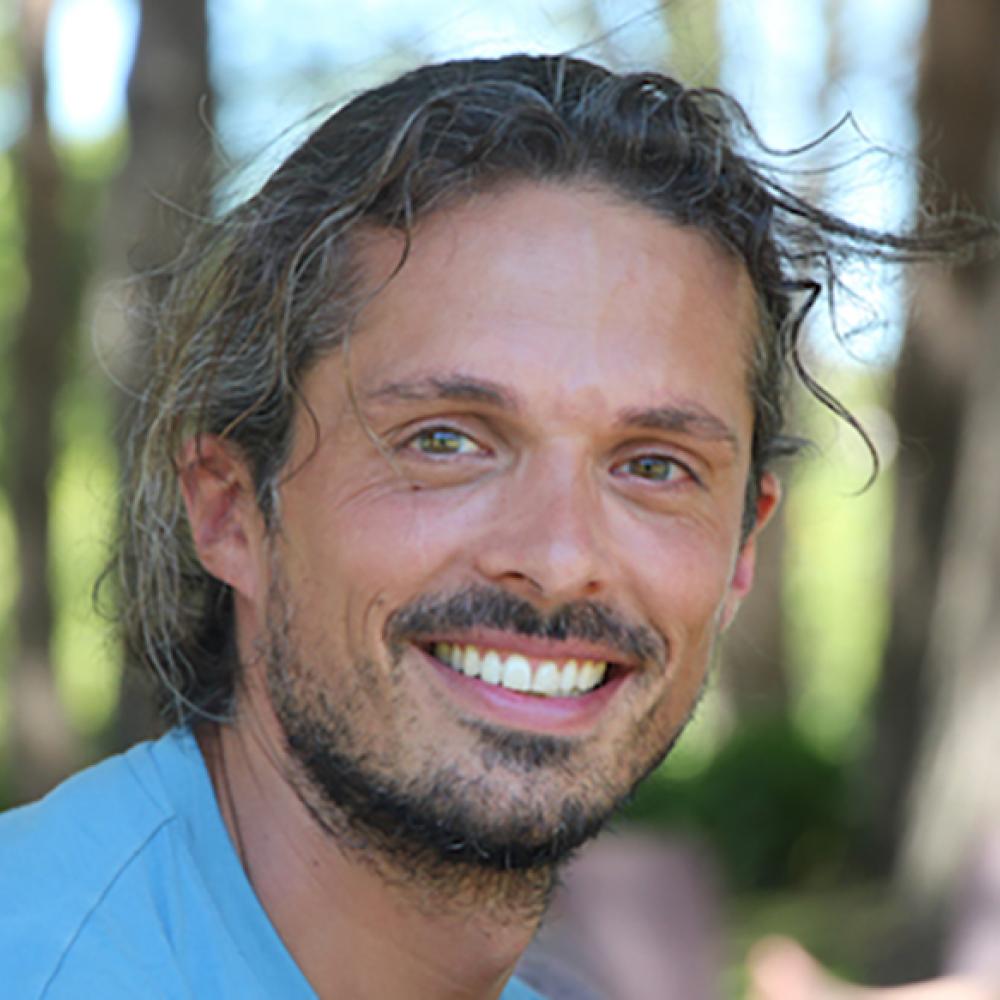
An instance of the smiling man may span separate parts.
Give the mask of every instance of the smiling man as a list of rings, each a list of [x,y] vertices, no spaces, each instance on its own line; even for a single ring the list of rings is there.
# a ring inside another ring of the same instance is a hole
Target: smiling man
[[[155,318],[132,439],[125,534],[117,568],[130,653],[152,672],[175,730],[80,776],[3,825],[5,915],[0,962],[24,995],[513,998],[533,995],[511,975],[539,922],[561,861],[598,830],[675,742],[698,702],[717,640],[752,583],[756,539],[779,499],[771,461],[793,447],[782,431],[786,372],[802,372],[795,353],[800,322],[842,251],[884,250],[881,239],[821,213],[785,190],[736,150],[739,137],[753,141],[734,102],[654,74],[620,76],[578,59],[513,57],[426,67],[353,100],[320,127],[250,201],[200,233]]]

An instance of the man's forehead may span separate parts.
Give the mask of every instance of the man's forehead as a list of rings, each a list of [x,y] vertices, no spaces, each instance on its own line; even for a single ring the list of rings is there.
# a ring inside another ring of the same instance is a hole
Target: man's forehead
[[[368,279],[364,305],[351,331],[349,368],[358,400],[367,405],[433,396],[513,408],[523,389],[515,379],[531,378],[539,365],[563,386],[567,399],[576,399],[606,383],[612,404],[604,412],[619,422],[663,429],[679,422],[720,438],[734,438],[749,407],[750,366],[758,323],[755,300],[745,268],[704,232],[679,225],[602,187],[525,183],[487,192],[449,206],[417,222],[408,241],[397,231],[367,229],[358,242],[359,262]],[[737,397],[736,407],[717,405],[720,393],[708,391],[722,379],[729,387],[723,396]],[[627,368],[629,400],[619,387]]]
[[[734,274],[751,283],[744,260],[708,227],[681,221],[660,207],[617,188],[610,182],[589,177],[538,180],[515,176],[467,192],[455,193],[439,202],[430,210],[412,220],[407,230],[370,223],[359,227],[352,239],[363,263],[371,265],[383,260],[394,272],[403,258],[408,257],[415,246],[436,237],[439,248],[446,242],[439,237],[457,222],[469,222],[473,228],[493,228],[509,214],[507,206],[516,201],[530,203],[535,209],[535,235],[542,239],[557,213],[545,210],[569,199],[592,200],[602,203],[611,210],[602,222],[626,228],[638,221],[652,222],[667,229],[680,231],[704,243],[722,261],[728,262]],[[461,247],[452,245],[453,252],[461,252]]]

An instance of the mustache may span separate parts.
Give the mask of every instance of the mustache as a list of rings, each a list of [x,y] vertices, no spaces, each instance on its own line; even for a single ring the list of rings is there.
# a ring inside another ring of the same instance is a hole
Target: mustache
[[[400,648],[405,642],[425,637],[431,638],[445,631],[470,629],[479,626],[518,634],[528,637],[555,640],[575,639],[605,644],[622,653],[624,659],[665,665],[669,648],[665,637],[648,626],[630,622],[606,604],[593,601],[570,602],[545,615],[529,602],[499,588],[477,585],[448,594],[425,595],[393,612],[387,621],[386,638],[391,647]]]

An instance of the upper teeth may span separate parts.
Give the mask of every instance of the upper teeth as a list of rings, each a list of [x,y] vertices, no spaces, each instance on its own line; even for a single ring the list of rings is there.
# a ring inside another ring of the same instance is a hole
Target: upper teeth
[[[432,651],[436,658],[470,677],[477,677],[484,682],[517,691],[549,696],[564,696],[580,694],[591,690],[603,681],[607,668],[607,662],[590,660],[532,660],[518,653],[505,654],[493,649],[485,649],[474,646],[439,642],[434,644]]]

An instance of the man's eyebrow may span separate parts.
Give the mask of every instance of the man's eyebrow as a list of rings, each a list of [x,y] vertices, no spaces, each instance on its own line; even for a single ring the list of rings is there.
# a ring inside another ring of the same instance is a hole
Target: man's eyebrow
[[[485,403],[506,410],[517,410],[518,406],[516,398],[508,389],[493,381],[460,374],[438,376],[428,376],[385,383],[363,394],[364,400],[369,402],[394,401],[448,401]]]
[[[623,411],[620,421],[623,426],[672,432],[680,432],[711,440],[716,440],[727,444],[734,453],[738,453],[740,449],[739,437],[733,428],[719,417],[699,406],[665,405],[645,408],[631,408]]]
[[[517,398],[509,389],[491,380],[462,374],[436,375],[384,383],[363,394],[365,402],[422,401],[438,401],[480,402],[513,412],[519,409]],[[739,452],[739,438],[734,429],[717,416],[697,405],[664,405],[652,407],[630,408],[622,411],[618,423],[624,427],[680,432],[728,444],[734,453]]]

